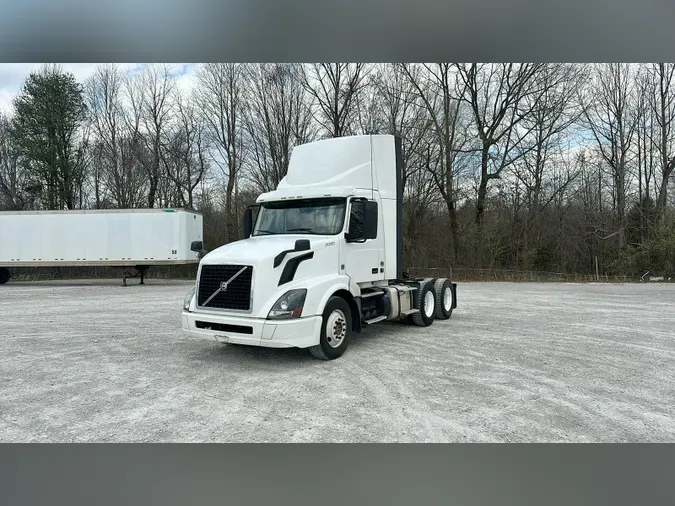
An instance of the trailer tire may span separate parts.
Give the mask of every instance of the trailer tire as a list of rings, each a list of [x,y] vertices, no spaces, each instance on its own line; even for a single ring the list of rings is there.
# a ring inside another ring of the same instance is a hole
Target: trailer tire
[[[410,321],[415,325],[422,327],[426,327],[432,324],[435,317],[436,301],[436,297],[433,280],[429,279],[425,279],[419,283],[419,288],[415,291],[414,298],[414,308],[419,309],[419,311],[411,316]]]
[[[5,268],[0,268],[0,285],[5,284],[10,280],[11,276],[9,269]]]
[[[322,323],[319,344],[309,348],[309,350],[314,357],[321,360],[332,360],[338,358],[343,355],[348,346],[352,333],[352,314],[348,303],[342,297],[334,296],[328,300],[322,316]]]
[[[452,314],[454,303],[454,292],[452,283],[449,279],[443,278],[438,278],[434,284],[434,289],[436,301],[435,314],[435,318],[439,320],[446,320],[450,318]]]

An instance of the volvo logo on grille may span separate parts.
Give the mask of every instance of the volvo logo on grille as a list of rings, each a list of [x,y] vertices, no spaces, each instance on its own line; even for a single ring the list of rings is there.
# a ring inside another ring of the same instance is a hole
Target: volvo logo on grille
[[[207,306],[211,300],[213,300],[219,293],[227,291],[227,286],[248,268],[244,267],[235,274],[227,281],[221,281],[218,289],[203,303],[203,307]]]

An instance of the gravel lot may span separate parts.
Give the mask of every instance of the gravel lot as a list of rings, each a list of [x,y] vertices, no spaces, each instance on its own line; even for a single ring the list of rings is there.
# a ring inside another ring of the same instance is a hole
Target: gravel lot
[[[189,283],[152,280],[145,286],[122,287],[119,281],[9,283],[0,288],[0,442],[209,442],[213,441],[270,442],[606,442],[675,442],[675,285],[652,285],[461,283],[458,287],[459,306],[451,320],[423,329],[396,324],[376,325],[354,340],[343,358],[330,362],[317,361],[304,351],[225,346],[184,337],[180,329],[180,308]]]

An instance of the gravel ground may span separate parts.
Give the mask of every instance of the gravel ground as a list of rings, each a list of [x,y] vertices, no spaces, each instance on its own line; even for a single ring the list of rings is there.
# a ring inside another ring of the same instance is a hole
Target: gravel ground
[[[675,442],[675,285],[461,283],[458,287],[459,306],[451,319],[424,329],[397,324],[377,324],[355,339],[343,358],[330,362],[317,361],[303,351],[228,346],[184,337],[180,329],[180,308],[189,283],[150,280],[148,285],[123,288],[118,281],[8,283],[0,288],[0,442],[237,442]]]

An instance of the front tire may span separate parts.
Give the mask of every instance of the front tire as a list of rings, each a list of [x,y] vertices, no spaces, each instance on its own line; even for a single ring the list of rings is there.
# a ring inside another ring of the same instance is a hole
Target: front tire
[[[5,268],[0,268],[0,285],[7,283],[10,280],[11,276],[9,269]]]
[[[419,283],[419,288],[415,291],[414,298],[414,308],[420,311],[412,315],[411,322],[416,325],[422,327],[426,327],[431,325],[435,317],[436,299],[433,280],[429,279],[426,279]]]
[[[451,317],[453,309],[454,297],[454,293],[451,281],[445,278],[438,278],[434,284],[434,290],[436,299],[435,318],[439,320],[446,320]]]
[[[322,324],[319,344],[308,349],[315,358],[323,360],[332,360],[341,357],[348,347],[352,332],[352,317],[350,308],[347,302],[341,297],[334,296],[329,299],[322,316]]]

